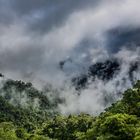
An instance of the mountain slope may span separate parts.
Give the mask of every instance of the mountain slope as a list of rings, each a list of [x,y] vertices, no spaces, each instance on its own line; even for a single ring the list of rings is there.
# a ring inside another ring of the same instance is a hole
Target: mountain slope
[[[126,139],[133,139],[138,140],[140,137],[140,118],[139,120],[140,114],[140,81],[138,81],[132,89],[126,90],[123,94],[123,98],[115,103],[113,104],[97,117],[94,117],[87,114],[71,115],[67,116],[63,116],[60,114],[52,118],[51,119],[49,115],[44,118],[41,113],[43,110],[41,109],[37,111],[30,108],[26,108],[12,105],[7,98],[1,96],[0,99],[0,138],[9,140],[14,139],[43,140],[55,139],[62,140],[62,139],[67,140],[73,140],[71,139],[80,140],[99,140],[103,139],[108,140],[117,139],[115,140]],[[15,85],[16,90],[21,89],[20,84],[21,84],[27,87],[28,84],[22,83],[23,82],[12,81],[12,85]],[[6,85],[1,89],[6,92],[11,89],[11,84]],[[36,94],[32,94],[32,98],[36,97]]]

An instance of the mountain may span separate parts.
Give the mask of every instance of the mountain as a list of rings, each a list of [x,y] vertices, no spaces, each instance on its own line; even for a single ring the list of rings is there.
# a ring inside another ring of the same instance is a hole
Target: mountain
[[[19,81],[8,80],[1,89],[5,95],[6,96],[0,95],[0,138],[4,140],[63,140],[61,139],[68,140],[91,140],[104,139],[108,140],[117,139],[115,140],[124,139],[132,139],[136,140],[140,139],[140,118],[139,120],[140,114],[140,81],[137,81],[133,88],[126,90],[123,94],[123,98],[115,103],[114,103],[98,116],[95,117],[87,114],[81,114],[65,116],[58,114],[51,116],[47,114],[43,117],[45,110],[53,109],[53,103],[48,106],[49,100],[46,104],[42,98],[47,99],[41,92],[36,89],[32,87],[31,83],[26,83]],[[12,96],[11,92],[11,88],[15,88],[16,92],[15,94],[20,94],[24,89],[25,95],[26,93],[29,98],[33,99],[37,97],[41,100],[40,105],[41,107],[37,110],[32,108],[32,102],[30,108],[25,108],[27,107],[19,105],[14,105],[10,100],[11,96]],[[42,106],[43,102],[45,106]]]
[[[76,89],[79,90],[82,88],[86,88],[84,87],[88,86],[88,82],[89,80],[94,81],[97,79],[99,79],[103,81],[108,81],[112,79],[118,75],[121,70],[121,63],[120,61],[116,59],[111,59],[113,60],[109,59],[111,60],[106,60],[102,62],[98,62],[94,64],[89,67],[87,72],[86,73],[88,74],[82,74],[79,76],[73,78],[72,81],[73,85],[75,85]],[[128,73],[129,78],[133,85],[135,81],[133,78],[133,73],[137,71],[139,69],[139,65],[140,65],[138,61],[136,61],[131,63],[129,68]]]

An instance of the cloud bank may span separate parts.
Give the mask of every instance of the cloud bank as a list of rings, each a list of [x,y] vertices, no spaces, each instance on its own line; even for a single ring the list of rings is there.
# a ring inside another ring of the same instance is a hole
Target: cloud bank
[[[115,95],[118,91],[120,92],[132,85],[129,81],[127,68],[129,67],[132,60],[139,61],[139,55],[140,51],[139,49],[140,43],[139,39],[140,35],[140,17],[139,0],[117,0],[119,1],[111,0],[85,0],[70,0],[72,1],[64,0],[58,1],[46,0],[26,0],[22,1],[16,0],[0,0],[0,71],[9,78],[20,79],[33,82],[34,84],[39,85],[50,83],[56,86],[61,87],[65,85],[69,87],[69,81],[72,77],[86,72],[88,67],[92,64],[114,57],[122,60],[121,70],[118,76],[114,77],[114,79],[105,83],[97,79],[97,81],[91,84],[88,89],[83,90],[80,97],[72,93],[76,91],[67,90],[63,95],[66,99],[67,108],[60,104],[62,113],[72,112],[83,112],[94,113],[105,108],[102,102],[104,97],[102,94],[107,93],[109,97],[114,98],[111,100],[116,100],[119,96]],[[139,71],[136,71],[133,75],[134,80],[139,79]],[[61,61],[66,61],[63,70],[61,69],[59,65]],[[121,86],[125,77],[128,81],[125,86]],[[116,86],[118,80],[120,85]]]

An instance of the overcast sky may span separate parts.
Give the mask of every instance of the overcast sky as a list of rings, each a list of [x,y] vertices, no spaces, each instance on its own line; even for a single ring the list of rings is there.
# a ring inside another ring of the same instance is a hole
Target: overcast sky
[[[58,0],[60,1],[53,0],[0,0],[0,71],[9,77],[17,79],[30,80],[61,83],[67,76],[83,71],[92,63],[104,59],[106,59],[111,55],[118,52],[124,46],[132,49],[138,46],[139,42],[140,28],[140,0],[67,0]],[[59,68],[59,61],[68,60],[63,71]]]

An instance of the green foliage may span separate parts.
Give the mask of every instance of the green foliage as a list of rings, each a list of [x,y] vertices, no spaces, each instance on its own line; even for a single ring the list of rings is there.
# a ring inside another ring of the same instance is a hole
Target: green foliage
[[[85,114],[80,114],[82,115],[75,116],[69,115],[71,116],[67,117],[58,116],[52,120],[48,121],[47,122],[43,124],[43,128],[41,132],[42,135],[47,135],[52,138],[57,138],[59,140],[68,139],[66,140],[76,139],[76,133],[81,132],[85,132],[92,127],[92,123],[93,123],[95,119],[94,118],[90,116]]]
[[[21,81],[19,81],[7,80],[4,84],[0,91],[1,94],[2,92],[3,97],[8,101],[13,102],[14,105],[21,106],[21,107],[23,106],[25,107],[34,109],[38,107],[39,109],[40,110],[44,110],[44,111],[54,108],[52,107],[56,107],[56,104],[50,102],[47,96],[47,95],[44,94],[43,91],[40,91],[34,88],[31,83],[25,83]],[[38,102],[38,106],[36,106],[37,104]]]
[[[123,103],[128,106],[129,115],[130,114],[134,114],[138,116],[139,118],[140,116],[140,88],[135,88],[127,90],[124,94],[124,96],[122,100]]]
[[[39,91],[33,87],[31,83],[25,83],[20,81],[16,81],[8,80],[1,89],[0,92],[0,140],[134,140],[140,140],[140,81],[137,82],[132,89],[128,89],[128,90],[124,92],[122,99],[113,104],[97,117],[92,116],[87,114],[73,115],[66,116],[58,115],[55,111],[53,112],[54,108],[57,107],[57,103],[62,102],[57,97],[54,102],[50,101],[48,97],[41,91]],[[14,101],[18,103],[14,104],[10,101],[13,99],[14,94],[22,98],[23,95],[28,98],[27,106],[23,106],[17,100],[14,96]],[[39,99],[39,105],[37,108],[33,106],[34,99]],[[54,114],[50,115],[50,109]],[[46,92],[51,92],[49,90]]]
[[[117,102],[113,104],[112,105],[112,106],[106,109],[107,112],[116,113],[124,113],[132,115],[138,115],[136,116],[140,117],[140,83],[139,85],[140,81],[137,81],[139,82],[135,84],[134,88],[130,89],[129,89],[124,92],[122,100]]]
[[[47,93],[43,93],[43,92],[38,90],[33,87],[31,83],[26,83],[19,81],[7,80],[3,85],[1,89],[0,90],[0,122],[7,121],[11,121],[16,125],[23,127],[27,129],[27,131],[32,131],[37,127],[43,123],[48,117],[56,115],[57,113],[55,110],[56,107],[57,109],[57,104],[58,100],[56,99],[54,100],[55,104],[54,102],[53,104],[51,100],[50,102],[47,96]]]
[[[138,127],[138,129],[136,130],[135,137],[134,137],[134,140],[140,140],[140,126]],[[140,124],[139,124],[140,125]]]
[[[20,140],[16,135],[14,125],[12,123],[4,122],[2,123],[0,123],[0,140]]]
[[[99,123],[99,129],[100,127],[99,131],[99,133],[100,131],[99,136],[104,134],[107,135],[109,134],[109,136],[111,135],[116,139],[125,139],[129,140],[130,138],[130,140],[134,137],[135,131],[135,127],[138,122],[136,117],[135,116],[131,116],[126,114],[114,114],[116,115],[112,115],[107,117],[102,120],[101,119],[101,124],[100,121],[96,123]]]

